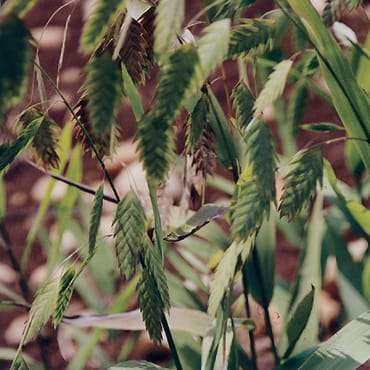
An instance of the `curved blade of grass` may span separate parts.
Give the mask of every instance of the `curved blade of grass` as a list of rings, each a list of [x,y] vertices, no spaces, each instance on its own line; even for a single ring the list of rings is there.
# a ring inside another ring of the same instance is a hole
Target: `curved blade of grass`
[[[277,1],[287,14],[306,36],[313,45],[316,50],[322,72],[330,90],[334,105],[340,117],[347,132],[348,136],[361,139],[354,142],[368,171],[370,171],[370,152],[368,142],[370,138],[370,127],[368,119],[370,116],[370,107],[368,99],[357,82],[348,62],[332,35],[328,31],[310,1],[306,0],[286,0],[291,9],[287,8],[280,0]]]
[[[337,333],[319,347],[303,364],[299,369],[302,370],[309,370],[313,369],[318,370],[326,370],[330,369],[341,370],[356,369],[370,358],[370,336],[369,332],[370,324],[370,311],[369,311],[359,316],[348,324]]]

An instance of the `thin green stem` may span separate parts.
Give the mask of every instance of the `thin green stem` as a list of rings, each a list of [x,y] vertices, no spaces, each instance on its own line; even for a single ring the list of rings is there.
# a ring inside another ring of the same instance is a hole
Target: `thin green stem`
[[[246,262],[245,262],[242,269],[243,290],[245,301],[245,306],[247,317],[251,317],[251,313],[249,299],[248,277],[247,264]],[[253,358],[251,359],[253,370],[257,370],[257,356],[255,346],[254,334],[252,330],[248,331],[250,343],[251,357]]]
[[[41,72],[47,79],[52,86],[56,92],[61,98],[70,112],[85,136],[88,143],[96,157],[112,190],[118,203],[121,200],[116,189],[114,185],[111,177],[98,151],[97,150],[91,137],[81,122],[76,115],[72,107],[64,96],[60,89],[58,87],[53,80],[45,70],[38,64],[34,60],[34,64]]]
[[[271,342],[271,347],[276,365],[280,364],[280,358],[278,354],[275,342],[270,316],[268,309],[268,302],[266,296],[265,287],[260,265],[258,254],[255,245],[252,251],[252,255],[253,263],[255,268],[257,280],[258,280],[260,289],[261,297],[265,320],[266,330]]]
[[[162,322],[162,326],[164,330],[167,340],[170,349],[172,354],[175,365],[177,370],[182,370],[183,368],[177,351],[175,343],[173,339],[171,331],[169,327],[168,322],[164,314],[165,313],[162,313],[161,322]]]
[[[152,207],[154,219],[154,223],[156,242],[159,254],[161,257],[162,263],[164,262],[164,258],[163,237],[163,233],[162,229],[160,213],[159,211],[157,199],[157,194],[155,184],[149,179],[148,178],[147,183],[148,183],[149,191]]]

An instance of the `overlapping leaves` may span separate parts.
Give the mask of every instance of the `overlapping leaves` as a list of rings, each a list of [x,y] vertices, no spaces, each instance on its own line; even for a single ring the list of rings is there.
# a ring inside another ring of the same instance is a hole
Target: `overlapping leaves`
[[[129,191],[121,200],[117,208],[113,224],[114,224],[114,228],[115,246],[118,263],[121,273],[128,279],[131,277],[139,262],[143,251],[143,245],[145,230],[145,218],[143,209],[139,200],[133,191]]]
[[[316,148],[317,149],[306,150],[300,153],[292,162],[293,167],[289,172],[287,176],[287,182],[284,187],[284,191],[279,208],[281,217],[286,216],[290,219],[294,218],[305,206],[307,206],[314,194],[315,196],[317,184],[322,182],[323,165],[323,161],[320,149]]]

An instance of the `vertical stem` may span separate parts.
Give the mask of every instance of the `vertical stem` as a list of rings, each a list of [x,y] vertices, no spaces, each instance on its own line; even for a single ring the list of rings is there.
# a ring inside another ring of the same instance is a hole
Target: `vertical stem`
[[[245,262],[243,266],[242,272],[243,286],[243,290],[245,301],[245,303],[246,313],[248,317],[251,317],[249,298],[248,293],[249,295],[248,280],[247,263]],[[252,359],[252,362],[253,370],[257,370],[257,356],[255,346],[254,334],[252,330],[248,331],[250,342],[250,347]]]
[[[174,340],[173,339],[172,334],[169,327],[168,322],[166,318],[164,313],[162,313],[161,322],[162,322],[162,326],[164,330],[168,343],[170,349],[172,354],[175,365],[177,370],[182,370],[183,368],[181,364],[175,344]]]
[[[254,247],[252,251],[252,255],[253,263],[255,268],[257,279],[259,282],[260,289],[263,309],[264,311],[265,322],[267,333],[270,339],[271,343],[271,347],[274,357],[276,366],[280,363],[280,360],[275,343],[274,336],[272,328],[271,321],[268,309],[268,303],[266,297],[265,289],[264,284],[262,273],[260,267],[259,257],[258,256],[257,249]]]
[[[161,256],[162,264],[164,260],[163,235],[160,213],[158,207],[156,188],[152,181],[148,179],[147,181],[148,185],[149,191],[152,207],[154,218],[155,234],[156,238],[156,242],[159,254]]]

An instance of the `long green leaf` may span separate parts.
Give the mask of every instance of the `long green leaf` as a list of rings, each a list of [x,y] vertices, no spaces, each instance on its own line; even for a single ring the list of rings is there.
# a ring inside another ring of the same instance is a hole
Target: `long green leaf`
[[[368,143],[366,143],[370,137],[370,129],[368,121],[370,114],[370,107],[367,97],[358,84],[351,68],[347,60],[333,37],[327,30],[316,11],[308,0],[287,0],[290,10],[283,6],[288,14],[297,25],[306,35],[316,49],[321,69],[330,90],[334,105],[340,117],[347,132],[348,136],[360,139],[354,142],[368,171],[370,171],[370,153]]]
[[[286,333],[288,342],[288,346],[285,351],[283,358],[288,358],[295,346],[298,340],[301,336],[307,324],[313,307],[314,299],[314,295],[315,289],[313,285],[310,291],[305,295],[297,305],[291,315],[288,319],[286,326]]]
[[[370,343],[369,338],[370,316],[370,311],[362,314],[353,320],[327,341],[322,344],[299,368],[301,370],[325,370],[330,369],[343,370],[356,369],[366,362],[370,357]]]

